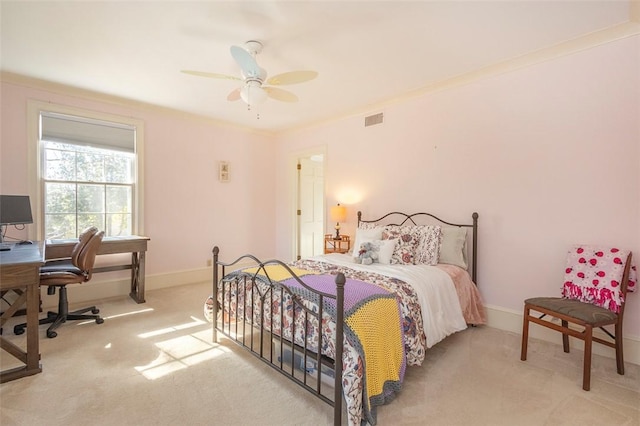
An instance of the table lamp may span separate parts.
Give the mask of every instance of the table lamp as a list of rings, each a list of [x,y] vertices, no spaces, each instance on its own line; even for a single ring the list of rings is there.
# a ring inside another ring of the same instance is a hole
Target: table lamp
[[[336,234],[333,240],[340,240],[341,238],[339,233],[340,227],[340,222],[344,222],[346,219],[346,208],[338,204],[335,206],[331,207],[330,212],[330,219],[336,222],[335,228],[336,230]]]

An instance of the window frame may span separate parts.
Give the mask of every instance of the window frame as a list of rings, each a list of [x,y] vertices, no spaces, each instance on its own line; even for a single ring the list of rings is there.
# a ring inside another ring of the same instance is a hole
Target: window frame
[[[108,121],[131,126],[135,128],[136,136],[134,151],[135,157],[134,186],[133,195],[132,235],[144,235],[144,139],[144,126],[143,121],[138,119],[46,102],[29,100],[27,105],[28,113],[27,117],[28,135],[28,158],[29,194],[31,199],[32,211],[35,227],[30,227],[28,238],[35,240],[43,240],[45,236],[44,221],[44,202],[43,149],[43,144],[40,137],[41,133],[41,113],[50,112],[97,120]],[[31,234],[35,231],[35,236]]]

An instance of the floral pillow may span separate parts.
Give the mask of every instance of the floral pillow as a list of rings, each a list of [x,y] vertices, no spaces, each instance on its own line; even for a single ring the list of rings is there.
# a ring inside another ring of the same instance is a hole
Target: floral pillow
[[[441,236],[440,227],[433,226],[407,225],[403,226],[389,225],[384,228],[382,239],[395,239],[397,240],[391,260],[391,264],[415,264],[424,263],[436,265],[437,263]]]
[[[417,248],[416,255],[414,263],[418,264],[437,265],[439,261],[440,248],[442,243],[442,228],[438,226],[429,225],[431,226],[423,226],[422,229],[421,238]]]
[[[358,229],[366,229],[364,230],[373,229],[382,226],[378,225],[374,222],[359,222],[358,227]]]

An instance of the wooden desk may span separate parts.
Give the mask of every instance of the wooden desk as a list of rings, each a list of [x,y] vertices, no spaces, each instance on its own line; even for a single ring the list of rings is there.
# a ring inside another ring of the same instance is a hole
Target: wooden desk
[[[45,254],[45,246],[41,241],[26,245],[17,245],[9,251],[0,251],[0,290],[15,290],[19,296],[0,318],[0,326],[1,328],[17,309],[26,303],[27,329],[27,340],[26,351],[6,339],[0,334],[0,348],[13,356],[26,365],[0,372],[0,383],[39,373],[43,370],[40,365],[38,316],[40,295],[39,288],[39,269],[44,264]]]
[[[129,236],[125,237],[105,237],[97,253],[99,255],[123,253],[131,253],[131,262],[125,264],[94,268],[93,273],[109,272],[113,271],[131,269],[131,288],[130,297],[138,303],[144,303],[145,279],[145,253],[147,250],[147,243],[150,239],[149,237],[139,236]],[[47,240],[46,245],[46,260],[70,257],[77,240]]]

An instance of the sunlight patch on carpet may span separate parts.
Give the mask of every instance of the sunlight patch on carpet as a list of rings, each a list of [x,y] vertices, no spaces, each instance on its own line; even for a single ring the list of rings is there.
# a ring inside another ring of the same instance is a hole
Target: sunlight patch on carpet
[[[151,312],[155,310],[152,308],[148,308],[146,309],[145,309],[118,314],[107,316],[105,316],[101,317],[105,320],[113,319],[115,318],[128,316],[142,313]],[[95,320],[91,319],[93,320],[82,321],[75,323],[78,325],[94,324]]]
[[[229,349],[216,343],[210,342],[210,324],[191,316],[192,321],[182,324],[152,331],[137,335],[142,339],[152,339],[172,333],[181,335],[154,342],[153,346],[159,351],[157,357],[147,365],[135,367],[135,370],[148,379],[153,380],[213,359],[230,351]],[[189,334],[184,331],[206,324],[208,330],[197,330]]]
[[[208,323],[204,321],[191,316],[192,321],[190,322],[174,326],[156,330],[138,335],[138,337],[147,338],[156,336],[170,333],[175,331],[182,330],[202,325],[207,324],[208,326]]]

